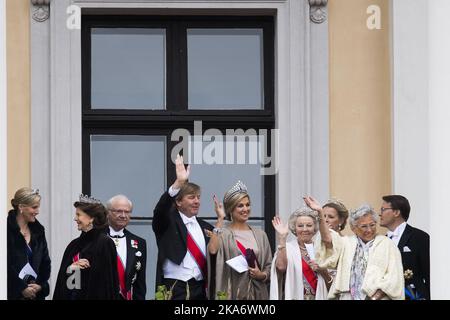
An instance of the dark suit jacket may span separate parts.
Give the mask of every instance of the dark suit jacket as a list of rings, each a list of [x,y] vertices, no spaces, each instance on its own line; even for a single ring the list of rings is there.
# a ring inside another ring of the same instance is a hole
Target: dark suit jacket
[[[146,290],[146,241],[125,229],[124,233],[126,237],[127,249],[126,276],[126,287],[127,291],[133,289],[133,294],[132,296],[133,300],[145,300]]]
[[[429,235],[425,232],[419,229],[413,227],[407,224],[398,244],[398,247],[401,253],[404,271],[410,269],[413,273],[413,278],[409,280],[405,280],[405,285],[414,284],[415,287],[419,295],[423,298],[430,299],[430,244]],[[405,246],[409,248],[410,252],[405,251]]]
[[[165,260],[168,259],[174,263],[180,265],[185,256],[187,251],[186,237],[187,239],[187,229],[176,208],[174,203],[174,199],[170,196],[168,192],[164,192],[154,210],[153,222],[152,226],[155,233],[158,249],[158,258],[155,286],[162,285],[164,277],[162,267]],[[207,229],[212,230],[213,226],[199,218],[197,220],[202,230]],[[203,233],[206,245],[208,244],[209,238]]]
[[[26,242],[20,231],[16,218],[17,214],[13,209],[8,213],[7,224],[7,273],[8,277],[7,284],[7,295],[9,300],[23,299],[22,292],[28,285],[25,281],[19,278],[19,274],[23,267],[29,262],[33,269],[37,275],[36,283],[40,285],[42,289],[36,296],[36,300],[43,300],[49,293],[49,287],[48,280],[50,276],[51,264],[46,240],[44,227],[37,221],[28,224],[30,229],[31,237],[30,246],[32,250],[32,258],[30,262],[28,261]]]

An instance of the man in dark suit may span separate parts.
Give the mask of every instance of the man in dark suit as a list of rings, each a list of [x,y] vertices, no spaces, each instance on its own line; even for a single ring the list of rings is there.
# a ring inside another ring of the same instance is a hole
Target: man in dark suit
[[[388,195],[382,197],[383,201],[380,214],[380,225],[389,229],[387,236],[395,242],[401,253],[405,279],[405,295],[406,299],[430,299],[430,254],[429,235],[425,232],[419,229],[413,227],[406,223],[409,217],[410,209],[409,201],[404,197],[400,195]]]
[[[117,252],[117,265],[119,280],[121,297],[125,300],[145,300],[146,290],[146,241],[125,229],[129,222],[133,207],[132,203],[125,195],[116,195],[107,201],[106,206],[108,211],[109,235],[115,243]]]
[[[197,217],[200,206],[200,186],[188,182],[190,167],[185,168],[182,157],[178,155],[176,161],[176,180],[169,189],[161,197],[154,210],[153,222],[152,226],[155,233],[158,249],[158,256],[156,280],[156,286],[165,285],[167,289],[171,291],[171,300],[203,300],[207,298],[205,289],[207,279],[206,250],[209,239],[206,235],[205,230],[213,231],[213,226]]]

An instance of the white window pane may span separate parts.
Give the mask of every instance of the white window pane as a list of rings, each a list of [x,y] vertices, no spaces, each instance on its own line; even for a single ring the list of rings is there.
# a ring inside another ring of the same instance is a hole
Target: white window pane
[[[166,57],[165,38],[165,29],[125,28],[93,28],[91,34],[91,103],[92,109],[165,109]]]
[[[188,161],[191,165],[191,172],[190,181],[199,184],[202,189],[202,202],[199,214],[200,217],[208,217],[215,216],[212,198],[214,194],[222,201],[225,194],[239,179],[247,186],[251,202],[251,217],[264,217],[264,211],[263,181],[264,177],[261,173],[261,162],[259,158],[259,148],[256,136],[251,136],[251,141],[248,140],[223,142],[225,138],[210,142],[204,140],[211,138],[207,136],[193,136],[190,141],[187,156]]]
[[[263,29],[187,29],[188,55],[188,105],[190,109],[263,109]]]
[[[159,198],[166,188],[166,138],[162,136],[130,136],[108,135],[92,135],[91,140],[91,192],[94,197],[104,201],[117,194],[125,194],[134,204],[133,215],[149,217],[153,215],[153,210]]]

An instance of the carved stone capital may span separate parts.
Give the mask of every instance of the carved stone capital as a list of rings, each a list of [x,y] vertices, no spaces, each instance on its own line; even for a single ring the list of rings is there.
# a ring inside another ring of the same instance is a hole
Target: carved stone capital
[[[312,22],[320,24],[327,20],[327,12],[326,8],[328,1],[329,0],[309,0],[310,8],[310,18]]]
[[[35,21],[40,22],[46,21],[49,17],[50,13],[50,0],[31,0],[31,4],[34,6],[32,16]]]

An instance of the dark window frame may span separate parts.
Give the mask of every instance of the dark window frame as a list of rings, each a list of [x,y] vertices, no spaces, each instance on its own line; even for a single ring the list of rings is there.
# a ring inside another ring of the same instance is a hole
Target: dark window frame
[[[177,143],[170,140],[171,132],[177,128],[185,128],[193,133],[194,120],[201,120],[203,131],[211,128],[224,129],[273,129],[275,121],[274,108],[274,20],[272,16],[150,16],[82,15],[82,39],[81,43],[82,53],[82,166],[83,170],[82,183],[83,193],[91,194],[90,179],[91,174],[90,161],[90,136],[99,134],[112,135],[165,135],[167,144],[166,158],[167,174],[166,180],[169,185],[175,179],[174,166],[170,159],[171,148]],[[187,57],[186,28],[263,28],[264,90],[264,110],[188,110],[187,101]],[[166,63],[166,110],[99,109],[91,109],[90,103],[91,93],[91,59],[90,30],[97,27],[114,28],[166,28]],[[262,218],[249,218],[253,221],[264,221],[265,229],[273,250],[275,242],[275,233],[271,223],[275,210],[275,176],[263,176],[263,195],[264,213]],[[134,220],[153,220],[147,217],[134,217]]]

